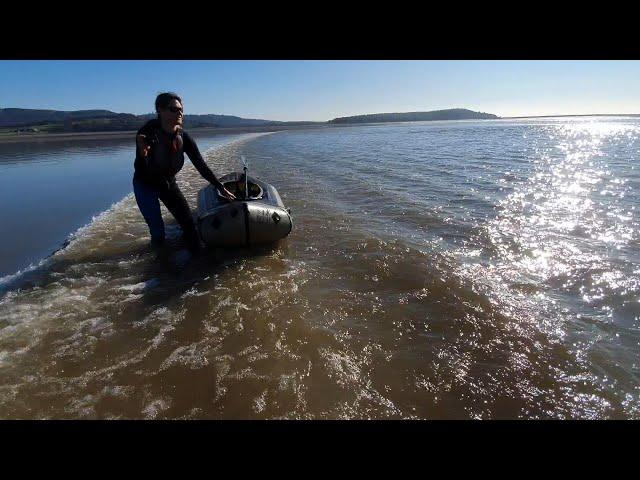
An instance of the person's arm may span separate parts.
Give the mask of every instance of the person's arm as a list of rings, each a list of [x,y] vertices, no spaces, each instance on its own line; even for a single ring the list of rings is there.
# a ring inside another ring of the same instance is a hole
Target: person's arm
[[[138,130],[136,137],[136,155],[134,165],[135,171],[143,172],[148,165],[148,157],[150,152],[151,138],[150,138],[153,133],[152,122],[150,121]]]
[[[203,159],[195,142],[190,136],[189,134],[183,131],[183,137],[184,151],[188,156],[194,166],[203,177],[231,199],[235,198],[232,193],[228,191],[211,170]]]
[[[146,142],[146,135],[142,134],[141,129],[136,133],[136,154],[134,163],[134,167],[136,171],[140,172],[144,170],[147,165],[147,159],[149,150],[149,146]]]

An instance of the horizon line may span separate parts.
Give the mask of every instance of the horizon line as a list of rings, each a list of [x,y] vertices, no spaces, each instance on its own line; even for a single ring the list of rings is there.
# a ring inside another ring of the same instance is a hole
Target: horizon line
[[[474,110],[458,107],[445,109],[413,111],[401,112],[382,112],[358,114],[336,117],[329,120],[276,120],[263,118],[259,118],[254,116],[243,117],[237,114],[219,113],[185,113],[185,117],[188,115],[215,115],[236,117],[248,120],[256,120],[280,122],[303,122],[326,123],[336,119],[362,116],[388,114],[421,113],[427,113],[446,110],[467,110],[474,111]],[[545,118],[564,117],[620,116],[640,116],[640,113],[589,113],[587,114],[555,114],[533,115],[500,116],[494,113],[499,119]],[[10,109],[33,110],[46,110],[64,112],[99,110],[105,110],[117,114],[131,114],[136,116],[140,116],[153,114],[156,112],[138,113],[118,112],[102,108],[91,108],[76,110],[61,110],[45,108],[2,107],[0,107],[0,110]],[[489,113],[479,111],[476,113]],[[487,121],[492,119],[483,119]]]

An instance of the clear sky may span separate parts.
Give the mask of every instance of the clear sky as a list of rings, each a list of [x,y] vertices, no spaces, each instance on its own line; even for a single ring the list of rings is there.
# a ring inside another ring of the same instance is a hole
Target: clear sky
[[[464,108],[507,116],[607,113],[640,113],[640,61],[50,61],[0,61],[0,108],[12,107],[65,110],[100,109],[139,114],[152,112],[155,94],[171,89],[183,97],[187,114],[213,113],[274,120],[301,120],[326,121],[336,117],[371,113],[421,111],[451,108]]]

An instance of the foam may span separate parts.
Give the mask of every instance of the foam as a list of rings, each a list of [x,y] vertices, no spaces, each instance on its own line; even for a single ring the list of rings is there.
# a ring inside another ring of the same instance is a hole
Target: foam
[[[153,400],[149,403],[143,408],[142,412],[147,419],[153,419],[157,417],[161,413],[169,409],[171,405],[171,400],[168,398],[160,398]]]

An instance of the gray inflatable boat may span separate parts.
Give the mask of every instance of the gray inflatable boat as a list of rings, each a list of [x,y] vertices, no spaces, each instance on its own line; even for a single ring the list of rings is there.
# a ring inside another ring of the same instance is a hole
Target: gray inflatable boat
[[[220,196],[218,191],[212,184],[199,190],[198,199],[197,222],[201,238],[208,247],[237,247],[273,243],[287,236],[292,231],[292,221],[289,209],[285,207],[276,189],[271,185],[246,174],[246,167],[243,172],[232,172],[219,178],[222,184],[236,196],[236,200],[231,202]]]

